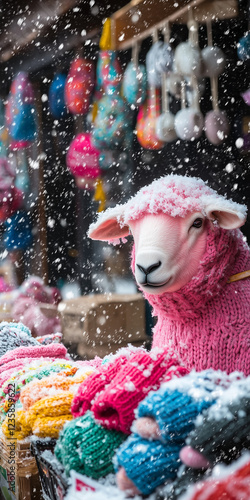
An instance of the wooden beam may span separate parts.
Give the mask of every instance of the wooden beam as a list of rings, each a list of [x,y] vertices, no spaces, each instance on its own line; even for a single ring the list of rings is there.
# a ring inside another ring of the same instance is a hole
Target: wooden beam
[[[174,23],[186,24],[192,12],[192,17],[200,23],[205,23],[208,18],[214,21],[233,18],[238,15],[238,4],[237,0],[186,0],[180,4],[177,0],[132,0],[129,4],[116,12],[112,17],[112,24],[113,46],[116,50],[124,50],[131,47],[135,41],[140,41],[150,36],[155,29],[161,30],[167,21]]]
[[[25,13],[23,16],[19,14],[13,17],[9,25],[5,27],[4,34],[0,38],[0,61],[6,62],[25,47],[41,35],[53,25],[57,23],[61,16],[62,16],[75,7],[77,7],[83,2],[78,0],[65,0],[62,2],[56,2],[53,0],[47,0],[39,3],[32,11]]]

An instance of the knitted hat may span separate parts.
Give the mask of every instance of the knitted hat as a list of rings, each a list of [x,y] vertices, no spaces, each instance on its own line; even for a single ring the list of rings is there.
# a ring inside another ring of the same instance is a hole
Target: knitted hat
[[[1,322],[0,325],[0,358],[9,351],[22,346],[30,346],[34,345],[35,346],[40,344],[33,338],[29,329],[21,323],[15,323]]]
[[[193,423],[197,415],[214,403],[221,387],[225,386],[229,377],[225,374],[211,370],[206,370],[200,373],[192,372],[180,379],[175,379],[163,385],[158,391],[150,393],[138,406],[138,417],[150,417],[156,420],[160,430],[162,440],[167,444],[170,442],[183,442],[183,436],[188,434],[191,425],[193,428]]]
[[[226,390],[211,408],[204,412],[201,418],[198,419],[195,429],[191,433],[187,440],[189,447],[185,447],[181,452],[181,459],[188,465],[192,466],[188,459],[188,454],[190,448],[200,453],[213,465],[220,462],[230,463],[241,454],[243,449],[249,449],[250,445],[250,388],[249,390],[250,377],[242,380],[236,381],[230,388]]]
[[[75,392],[75,388],[87,378],[94,370],[90,367],[83,370],[78,370],[77,367],[72,367],[70,370],[64,371],[56,375],[51,375],[41,379],[42,380],[34,380],[24,387],[21,392],[20,399],[24,410],[27,410],[37,401],[45,397],[53,396],[63,391],[68,391]]]
[[[78,390],[73,400],[72,405],[71,411],[74,417],[76,417],[84,415],[86,411],[90,409],[95,397],[104,389],[106,385],[110,383],[118,371],[122,367],[126,364],[128,355],[122,354],[123,355],[114,358],[108,363],[101,366],[98,371],[92,374],[80,385]]]
[[[135,417],[133,412],[149,391],[158,389],[166,371],[175,365],[179,365],[179,360],[167,349],[155,349],[150,352],[142,351],[136,353],[127,361],[126,365],[119,370],[111,382],[99,396],[95,400],[91,408],[95,417],[101,424],[110,429],[115,429],[123,432],[129,434],[131,425]]]
[[[45,437],[58,438],[59,433],[62,429],[66,421],[70,420],[73,418],[70,412],[70,408],[73,396],[73,392],[65,391],[58,395],[48,398],[44,398],[38,401],[27,411],[20,410],[16,415],[16,427],[21,431],[23,438],[33,433],[39,437]],[[3,433],[8,437],[9,435],[9,424],[8,426],[9,417],[8,414],[2,426]]]
[[[105,429],[95,421],[91,412],[87,411],[83,417],[76,418],[66,425],[60,435],[55,448],[55,454],[59,461],[64,465],[66,474],[69,475],[70,470],[75,470],[95,479],[99,479],[114,471],[112,460],[115,451],[124,440],[126,436],[119,432]]]
[[[118,450],[114,459],[116,471],[121,465],[125,470],[127,475],[133,482],[141,493],[145,495],[151,494],[155,489],[158,486],[168,479],[174,479],[180,464],[179,453],[179,446],[174,444],[168,447],[159,441],[150,441],[143,439],[136,435],[132,435],[124,442]]]

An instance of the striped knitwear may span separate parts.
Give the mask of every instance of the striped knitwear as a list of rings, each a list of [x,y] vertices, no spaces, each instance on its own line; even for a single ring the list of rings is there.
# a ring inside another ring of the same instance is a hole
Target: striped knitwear
[[[73,393],[77,390],[78,386],[92,373],[93,373],[94,369],[89,366],[84,370],[80,370],[76,368],[78,367],[73,367],[69,370],[63,371],[57,375],[51,375],[47,377],[40,380],[34,380],[26,385],[21,391],[20,400],[23,406],[23,410],[27,410],[39,400],[45,397],[50,397],[60,393],[64,391],[69,391],[69,390]]]
[[[124,440],[126,436],[120,432],[106,429],[96,422],[91,411],[88,410],[84,416],[77,418],[66,424],[58,439],[55,449],[56,458],[64,465],[66,474],[69,475],[72,469],[95,479],[103,477],[110,473],[114,472],[114,468],[112,460],[116,450]]]

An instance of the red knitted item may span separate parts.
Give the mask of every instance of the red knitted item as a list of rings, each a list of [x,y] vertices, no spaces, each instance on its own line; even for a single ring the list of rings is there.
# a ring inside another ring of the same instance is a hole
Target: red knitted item
[[[148,394],[150,390],[157,390],[166,373],[171,367],[179,365],[179,359],[168,349],[155,349],[150,352],[137,352],[129,359],[124,367],[118,371],[116,375],[110,383],[95,400],[91,409],[96,419],[105,427],[109,429],[114,429],[130,435],[131,425],[135,417],[134,412],[140,402]],[[188,372],[183,368],[185,374]]]
[[[190,500],[249,500],[250,496],[250,459],[248,462],[242,466],[225,478],[221,479],[209,479],[203,482],[197,483],[195,488],[195,492],[191,495]]]
[[[86,378],[86,379],[79,387],[73,399],[71,407],[71,412],[75,418],[84,415],[86,411],[90,409],[95,397],[104,389],[107,384],[109,384],[116,374],[119,369],[126,364],[127,360],[126,355],[122,355],[115,358],[114,361],[108,363],[101,366],[97,372],[95,372]]]

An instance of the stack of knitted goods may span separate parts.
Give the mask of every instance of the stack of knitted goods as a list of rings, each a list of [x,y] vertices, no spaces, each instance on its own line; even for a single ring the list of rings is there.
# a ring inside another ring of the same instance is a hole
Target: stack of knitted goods
[[[34,379],[42,379],[54,373],[59,373],[68,370],[75,373],[77,371],[77,367],[73,367],[73,362],[69,360],[57,360],[51,362],[45,359],[39,358],[38,359],[29,363],[21,368],[21,370],[15,371],[2,385],[0,392],[0,411],[6,412],[6,404],[8,407],[8,398],[9,388],[12,387],[15,394],[14,399],[17,403],[19,398],[21,389],[31,382]]]
[[[209,408],[232,382],[239,374],[228,375],[219,371],[208,370],[200,373],[192,372],[181,379],[173,380],[165,384],[156,392],[152,392],[139,404],[137,412],[138,417],[133,426],[134,432],[118,450],[115,458],[116,468],[118,470],[117,479],[118,486],[122,489],[129,490],[131,494],[141,493],[145,495],[151,494],[156,488],[167,480],[172,480],[176,477],[180,464],[179,454],[189,433],[194,427],[195,420],[205,409]],[[153,419],[158,425],[158,436],[153,435],[153,440],[144,438],[138,432],[140,419],[147,417]]]
[[[177,500],[184,492],[188,491],[188,498],[198,500],[204,499],[208,500],[224,498],[222,499],[238,500],[236,490],[243,492],[239,499],[250,498],[250,455],[248,455],[247,463],[242,468],[241,454],[250,449],[250,376],[236,381],[226,390],[222,394],[212,406],[205,411],[195,422],[195,427],[186,439],[187,446],[181,448],[180,457],[185,465],[182,472],[172,484],[167,486],[159,499]],[[216,464],[232,464],[232,466],[228,467]],[[219,467],[222,468],[222,474],[219,474]],[[190,485],[198,483],[196,487]],[[236,458],[238,462],[232,463]],[[223,476],[227,477],[226,482]],[[193,490],[195,493],[193,498]]]
[[[135,417],[134,413],[140,401],[152,390],[157,390],[163,381],[171,379],[172,376],[178,377],[186,374],[187,370],[181,365],[179,359],[168,349],[161,349],[157,348],[148,353],[144,348],[140,348],[134,351],[124,350],[108,363],[103,365],[97,372],[93,374],[81,384],[72,402],[72,414],[76,417],[84,415],[90,408],[96,420],[106,428],[122,432],[126,434],[130,434],[131,425]]]
[[[16,429],[18,433],[18,437],[24,438],[31,434],[34,434],[40,437],[50,437],[57,438],[65,422],[72,419],[73,417],[70,411],[72,400],[77,387],[93,372],[94,368],[89,365],[80,369],[75,366],[72,366],[56,375],[49,375],[51,366],[47,365],[41,370],[41,374],[45,377],[40,380],[35,379],[22,388],[21,392],[20,401],[22,404],[22,410],[16,412]],[[2,426],[3,433],[8,436],[8,414]]]
[[[1,322],[0,325],[0,358],[9,351],[22,346],[25,347],[35,345],[39,345],[39,342],[31,336],[31,333],[29,329],[21,323],[15,323]]]
[[[66,360],[70,359],[68,358],[66,347],[60,344],[56,344],[42,345],[38,344],[25,347],[19,347],[15,349],[11,350],[5,354],[0,358],[0,386],[15,372],[19,370],[23,367],[36,360],[41,359],[44,361],[52,362],[59,359]]]

